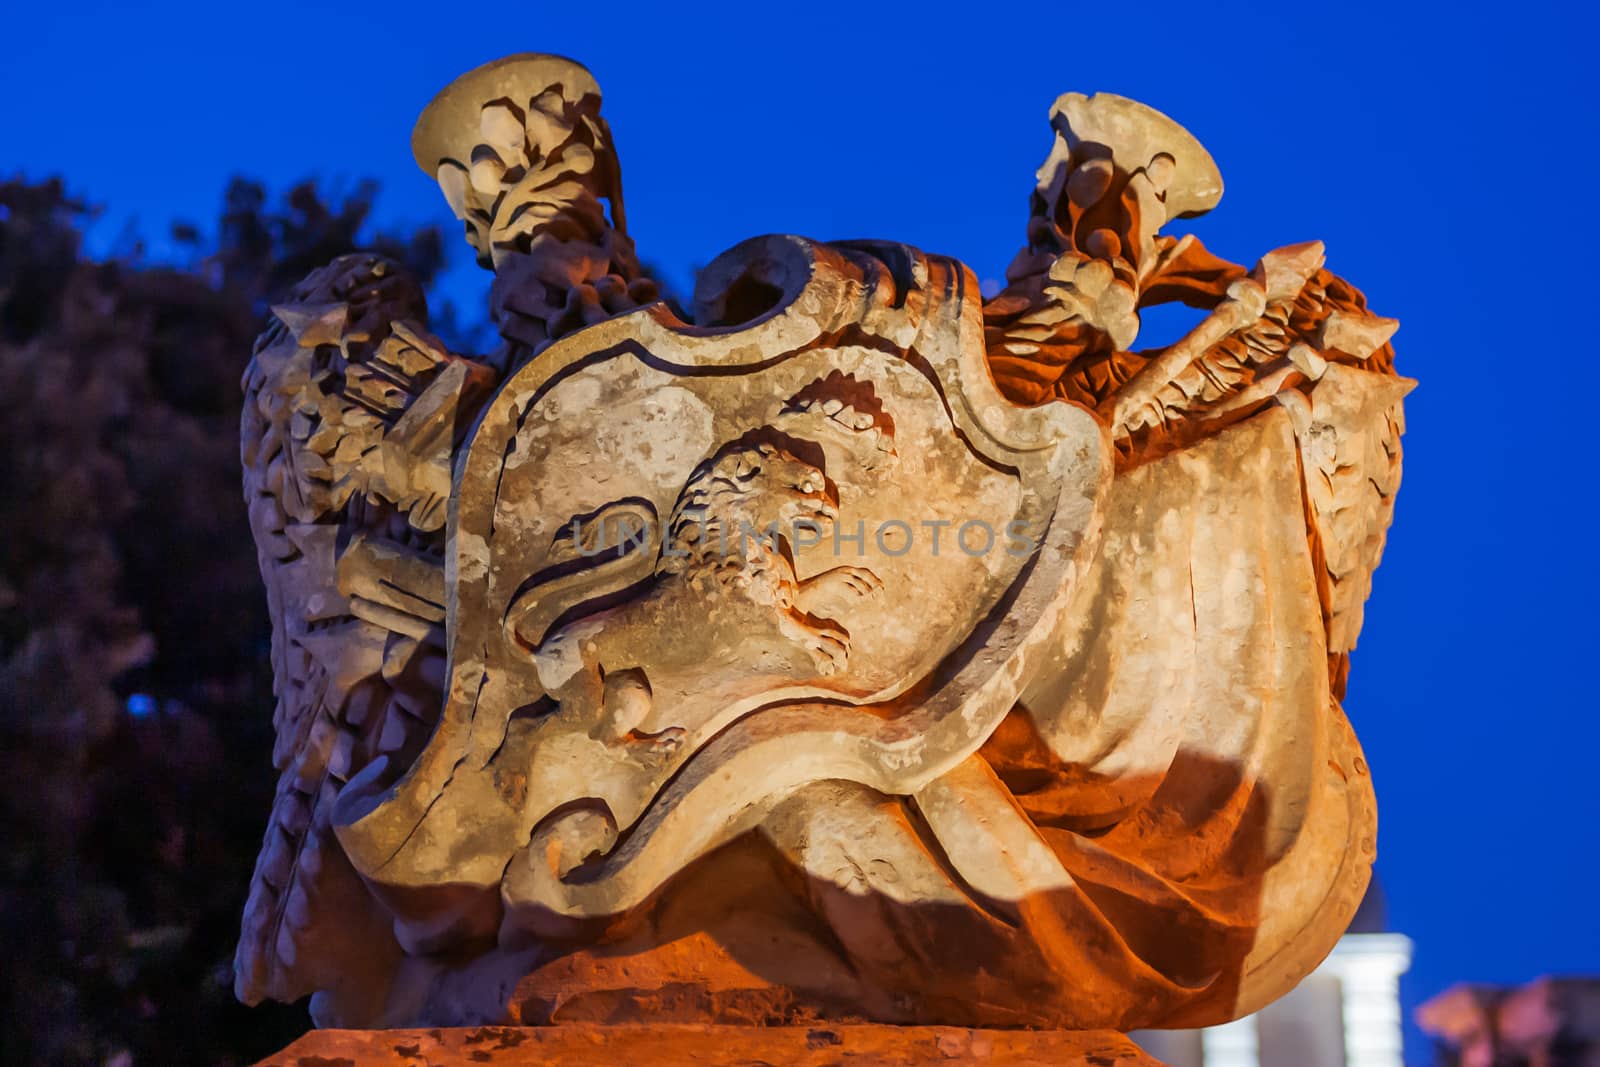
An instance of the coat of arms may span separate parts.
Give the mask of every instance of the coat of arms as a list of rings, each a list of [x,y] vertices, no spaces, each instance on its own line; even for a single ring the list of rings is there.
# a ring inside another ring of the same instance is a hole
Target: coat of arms
[[[1401,396],[1384,321],[1323,265],[1320,244],[1287,246],[1246,270],[1161,227],[1214,206],[1222,184],[1205,150],[1166,117],[1120,97],[1062,96],[1023,251],[991,299],[961,263],[889,242],[754,238],[706,268],[686,309],[657,300],[626,235],[617,162],[589,73],[553,56],[517,56],[464,76],[427,109],[413,143],[495,277],[492,307],[505,344],[491,357],[457,356],[430,335],[416,289],[383,260],[350,257],[310,277],[262,340],[246,379],[245,479],[275,622],[282,784],[240,943],[239,987],[244,997],[317,995],[318,1018],[347,1025],[600,1017],[631,996],[689,1017],[858,1015],[891,1021],[1122,1027],[1216,1021],[1258,1007],[1315,966],[1355,909],[1373,856],[1371,787],[1337,700],[1397,484]],[[1176,299],[1207,311],[1190,335],[1164,349],[1133,350],[1141,308]],[[692,990],[676,1008],[658,1003],[665,987]]]

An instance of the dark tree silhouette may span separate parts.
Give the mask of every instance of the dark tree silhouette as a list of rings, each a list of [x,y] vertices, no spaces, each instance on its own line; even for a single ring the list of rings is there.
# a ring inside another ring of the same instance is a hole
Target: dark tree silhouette
[[[439,232],[370,233],[371,182],[331,205],[307,182],[274,203],[259,184],[238,180],[227,189],[214,247],[204,247],[198,227],[178,227],[173,236],[196,252],[188,267],[149,265],[132,256],[98,263],[83,256],[80,237],[93,209],[67,195],[60,181],[0,183],[0,932],[7,949],[0,975],[0,1058],[9,1064],[244,1064],[279,1048],[308,1024],[301,1008],[245,1010],[232,1001],[230,965],[239,912],[272,796],[268,620],[238,485],[239,378],[268,306],[312,268],[356,247],[376,250],[402,262],[427,283],[443,265]],[[434,320],[449,337],[449,311]]]

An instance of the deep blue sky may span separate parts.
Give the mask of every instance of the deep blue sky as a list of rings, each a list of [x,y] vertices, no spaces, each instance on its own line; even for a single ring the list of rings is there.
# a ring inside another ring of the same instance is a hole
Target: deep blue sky
[[[966,259],[983,278],[998,278],[1021,239],[1032,174],[1051,142],[1046,110],[1058,92],[1107,90],[1144,100],[1182,121],[1211,149],[1228,187],[1220,209],[1192,225],[1215,251],[1247,263],[1278,244],[1324,238],[1331,267],[1363,288],[1376,311],[1399,318],[1398,365],[1423,383],[1409,401],[1405,486],[1356,657],[1347,708],[1366,747],[1380,796],[1380,863],[1394,927],[1417,940],[1407,1006],[1457,980],[1520,982],[1545,972],[1600,971],[1600,923],[1592,904],[1600,868],[1600,704],[1593,695],[1596,582],[1591,369],[1586,346],[1595,291],[1582,234],[1597,170],[1594,26],[1576,5],[1269,4],[1259,11],[1202,4],[967,5],[905,13],[892,4],[676,6],[457,4],[392,1],[323,11],[321,5],[26,4],[7,9],[0,77],[0,173],[66,174],[74,190],[109,207],[93,238],[106,248],[131,215],[153,236],[176,216],[209,222],[230,174],[255,175],[278,189],[303,176],[382,179],[381,222],[454,222],[408,154],[408,131],[421,106],[455,74],[511,51],[550,50],[583,60],[598,76],[624,164],[629,222],[642,253],[680,280],[728,245],[760,232],[892,237]],[[450,290],[475,299],[480,281],[462,248]]]

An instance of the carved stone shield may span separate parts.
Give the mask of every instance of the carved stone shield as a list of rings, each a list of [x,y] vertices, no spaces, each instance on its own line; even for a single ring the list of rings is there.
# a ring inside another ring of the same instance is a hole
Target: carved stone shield
[[[554,345],[507,379],[475,431],[460,468],[450,524],[449,597],[450,681],[446,709],[425,754],[401,780],[383,790],[381,765],[350,786],[337,814],[340,839],[368,878],[392,886],[501,885],[507,906],[530,923],[612,915],[636,905],[694,859],[757,824],[773,804],[815,780],[849,779],[890,794],[908,795],[972,755],[1012,707],[1036,647],[1051,631],[1090,552],[1111,467],[1105,430],[1086,410],[1061,402],[1021,408],[1000,396],[985,364],[980,304],[973,275],[958,263],[889,244],[820,245],[788,236],[748,241],[717,259],[700,281],[693,328],[658,304],[584,330]]]

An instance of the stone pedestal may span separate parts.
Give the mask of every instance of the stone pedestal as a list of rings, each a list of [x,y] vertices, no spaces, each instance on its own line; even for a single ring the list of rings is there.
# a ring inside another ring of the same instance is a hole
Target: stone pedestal
[[[901,1065],[984,1063],[1007,1067],[1162,1067],[1123,1035],[1108,1031],[1030,1031],[872,1025],[832,1025],[761,1027],[702,1024],[575,1024],[547,1027],[496,1027],[373,1031],[323,1030],[307,1034],[282,1052],[261,1062],[260,1067],[528,1067],[546,1065],[594,1067],[634,1064],[656,1067],[738,1067],[779,1064],[789,1067],[826,1067],[849,1064],[894,1067]]]

